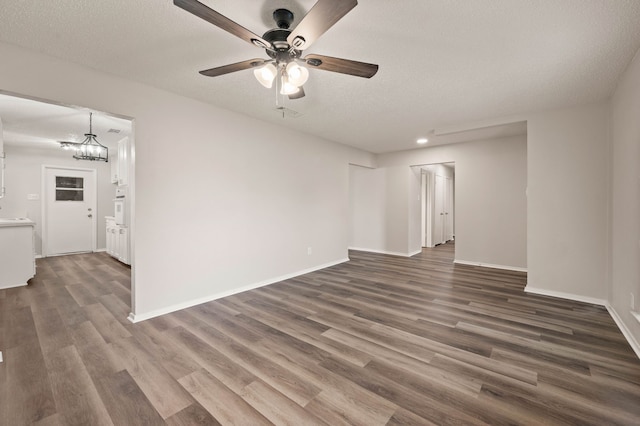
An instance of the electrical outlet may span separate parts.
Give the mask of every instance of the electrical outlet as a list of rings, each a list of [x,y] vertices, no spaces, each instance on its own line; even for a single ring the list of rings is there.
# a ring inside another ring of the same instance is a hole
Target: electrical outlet
[[[308,247],[307,249],[307,253],[308,255],[312,255],[312,247]]]

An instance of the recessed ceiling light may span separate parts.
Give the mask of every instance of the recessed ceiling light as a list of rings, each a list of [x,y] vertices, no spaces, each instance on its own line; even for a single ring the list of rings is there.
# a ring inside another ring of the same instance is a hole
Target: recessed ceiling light
[[[425,144],[429,141],[428,140],[427,138],[419,138],[418,140],[417,138],[417,143],[420,144]]]

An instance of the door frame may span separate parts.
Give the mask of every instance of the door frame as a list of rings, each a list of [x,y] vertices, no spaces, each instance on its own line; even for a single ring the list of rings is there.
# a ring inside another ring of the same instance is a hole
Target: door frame
[[[77,171],[90,172],[93,176],[93,198],[91,207],[93,212],[92,217],[92,222],[91,226],[92,230],[92,252],[96,252],[97,248],[97,201],[98,197],[97,188],[97,170],[89,168],[81,168],[65,166],[47,165],[42,165],[41,172],[41,214],[42,222],[41,226],[42,232],[42,257],[48,257],[47,225],[48,221],[47,201],[48,197],[47,188],[47,170],[58,170]]]
[[[437,173],[433,170],[428,169],[426,167],[450,164],[455,164],[454,160],[449,162],[424,164],[411,166],[421,168],[421,217],[422,223],[420,229],[421,235],[422,247],[427,248],[434,248],[439,242],[434,241],[434,222],[438,217],[434,214],[436,177]],[[446,228],[446,224],[443,222],[443,237],[446,242],[455,240],[455,171],[451,178],[446,175],[440,175],[444,180],[445,201],[443,200],[445,210],[449,210],[449,218],[451,226],[451,234],[445,235]],[[446,196],[449,191],[449,200],[447,203]],[[447,238],[451,235],[451,239]]]

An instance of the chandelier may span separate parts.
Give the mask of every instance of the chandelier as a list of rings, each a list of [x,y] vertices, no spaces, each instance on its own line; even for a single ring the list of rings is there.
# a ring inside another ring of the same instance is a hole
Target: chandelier
[[[100,161],[108,162],[108,148],[98,142],[95,135],[92,130],[92,113],[90,113],[90,125],[89,132],[84,134],[85,139],[82,143],[64,142],[60,142],[62,149],[72,149],[76,151],[72,157],[79,160]]]

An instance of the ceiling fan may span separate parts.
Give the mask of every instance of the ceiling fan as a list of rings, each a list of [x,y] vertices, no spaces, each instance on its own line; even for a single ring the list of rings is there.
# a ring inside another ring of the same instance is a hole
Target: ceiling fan
[[[263,86],[271,89],[274,81],[280,94],[287,95],[291,99],[299,99],[305,95],[303,86],[310,74],[304,65],[317,69],[367,78],[374,76],[378,70],[378,65],[310,53],[302,58],[302,51],[310,47],[312,43],[357,5],[357,0],[318,0],[315,4],[294,29],[290,29],[294,16],[292,12],[286,9],[278,9],[273,12],[273,17],[276,22],[277,28],[269,30],[261,37],[257,35],[221,14],[196,0],[174,0],[175,5],[236,36],[266,51],[269,59],[254,59],[200,71],[201,75],[213,77],[248,69],[254,69],[254,75]]]

